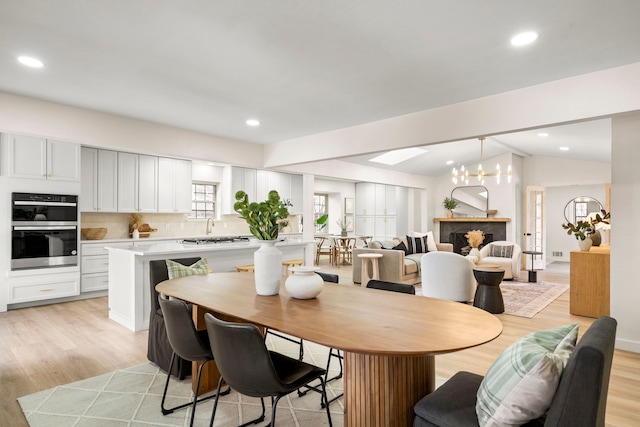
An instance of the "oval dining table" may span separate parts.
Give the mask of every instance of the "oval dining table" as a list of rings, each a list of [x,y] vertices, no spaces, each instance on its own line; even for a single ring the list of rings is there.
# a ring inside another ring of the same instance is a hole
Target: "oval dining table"
[[[502,324],[498,318],[487,312],[469,305],[455,302],[346,285],[326,283],[322,291],[315,299],[300,300],[289,297],[283,284],[278,295],[262,296],[256,294],[253,274],[233,272],[183,277],[162,282],[155,287],[158,292],[192,303],[194,321],[199,329],[204,329],[204,312],[210,312],[228,320],[243,321],[276,330],[326,346],[342,350],[344,354],[344,426],[411,426],[414,416],[413,407],[422,397],[435,389],[435,356],[477,346],[495,339],[502,333]],[[217,384],[218,373],[216,367],[209,369],[209,378],[202,386],[211,389]]]

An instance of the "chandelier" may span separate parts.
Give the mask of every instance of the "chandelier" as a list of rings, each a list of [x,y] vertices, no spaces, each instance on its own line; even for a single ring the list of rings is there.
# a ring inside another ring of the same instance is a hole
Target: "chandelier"
[[[457,185],[458,181],[468,186],[470,178],[476,178],[483,185],[485,181],[485,177],[496,177],[496,183],[500,184],[502,172],[498,163],[495,172],[486,173],[482,167],[483,155],[483,143],[486,137],[480,137],[480,161],[477,173],[473,174],[469,173],[469,170],[462,165],[459,172],[455,167],[452,171],[452,182]],[[507,177],[507,182],[511,183],[512,172],[511,165],[509,165],[506,173]]]

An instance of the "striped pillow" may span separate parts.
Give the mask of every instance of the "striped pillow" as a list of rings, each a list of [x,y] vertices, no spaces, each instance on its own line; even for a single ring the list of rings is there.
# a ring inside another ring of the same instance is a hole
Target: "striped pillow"
[[[406,254],[423,253],[429,252],[428,247],[427,235],[423,236],[417,237],[406,235],[407,243],[407,249]]]
[[[177,262],[170,260],[166,260],[169,280],[170,279],[194,275],[205,275],[209,273],[208,263],[206,258],[203,258],[189,266],[186,266]]]
[[[512,258],[513,254],[513,245],[501,245],[493,244],[490,246],[490,250],[489,257],[497,257]]]
[[[518,426],[540,417],[548,410],[558,385],[563,370],[576,344],[578,331],[578,322],[558,328],[531,333],[511,345],[501,354],[488,371],[481,384],[477,394],[476,410],[480,427],[491,426]]]

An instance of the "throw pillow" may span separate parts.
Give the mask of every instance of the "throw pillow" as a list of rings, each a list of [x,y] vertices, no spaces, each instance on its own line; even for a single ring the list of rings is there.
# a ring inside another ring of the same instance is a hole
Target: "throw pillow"
[[[422,233],[414,231],[412,233],[411,231],[411,236],[416,237],[421,237],[426,236],[427,238],[427,247],[429,252],[433,252],[438,251],[434,236],[432,231],[428,231],[427,233]]]
[[[481,384],[477,394],[476,411],[480,426],[504,427],[509,426],[519,426],[540,417],[548,410],[558,385],[561,374],[576,344],[579,324],[574,323],[562,327],[531,333],[509,346],[496,360],[488,371]]]
[[[407,254],[421,253],[425,253],[429,252],[427,240],[427,236],[420,237],[406,236],[407,242]]]
[[[205,275],[209,273],[208,263],[206,258],[203,258],[189,266],[186,266],[177,262],[170,260],[166,260],[169,280],[170,279],[194,275]]]
[[[490,246],[489,257],[497,257],[512,258],[513,254],[513,245],[500,245],[492,244]]]
[[[405,242],[401,242],[396,246],[391,249],[397,250],[401,250],[407,255],[409,254],[408,250],[404,243]]]

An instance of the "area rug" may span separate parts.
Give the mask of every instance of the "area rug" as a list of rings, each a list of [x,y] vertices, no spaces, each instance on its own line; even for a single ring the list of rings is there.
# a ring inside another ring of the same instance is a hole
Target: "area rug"
[[[22,397],[18,399],[30,427],[150,427],[155,426],[172,427],[189,425],[190,409],[183,409],[163,417],[160,405],[166,374],[150,362],[126,369],[120,370]],[[295,392],[281,399],[277,407],[276,424],[283,427],[328,425],[326,413],[320,406],[320,394],[310,392],[300,398]],[[236,426],[253,419],[260,414],[260,399],[245,397],[233,391],[228,395],[220,398],[215,423],[215,427]],[[172,378],[166,403],[168,407],[187,402],[191,394],[191,380],[178,381]],[[305,341],[305,361],[326,367],[327,348]],[[197,404],[194,426],[209,426],[214,399]],[[341,399],[330,404],[333,426],[343,426],[343,408]],[[342,379],[330,382],[328,389],[329,398],[342,393]],[[266,425],[270,416],[270,399],[264,399],[267,409],[266,420],[259,425]],[[297,349],[289,349],[297,354]],[[277,347],[287,345],[278,343]]]
[[[506,314],[529,318],[533,317],[561,295],[568,290],[569,285],[541,281],[534,283],[514,281],[503,281],[500,286],[502,292]]]

